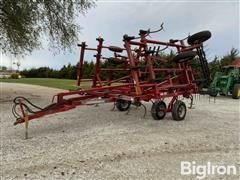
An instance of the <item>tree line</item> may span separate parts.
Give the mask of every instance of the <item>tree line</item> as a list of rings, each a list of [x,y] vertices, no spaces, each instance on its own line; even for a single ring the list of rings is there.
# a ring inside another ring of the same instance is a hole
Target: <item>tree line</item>
[[[33,68],[29,69],[25,69],[22,71],[20,71],[20,73],[23,77],[30,78],[50,78],[71,79],[76,79],[77,74],[77,70],[78,64],[74,65],[69,64],[64,66],[58,70],[47,67]],[[218,57],[216,56],[210,63],[209,61],[209,66],[211,73],[212,77],[214,76],[215,72],[220,71],[222,67],[231,64],[233,60],[237,58],[239,54],[238,50],[232,47],[231,51],[222,57]],[[171,52],[167,54],[164,53],[160,54],[161,58],[166,62],[164,63],[158,63],[157,61],[153,61],[155,62],[154,66],[157,67],[161,67],[170,68],[175,66],[175,63],[170,60],[175,56],[175,52]],[[89,61],[85,61],[83,65],[83,67],[82,78],[87,79],[93,78],[92,77],[94,70],[95,63],[93,61],[87,62]],[[199,63],[196,59],[190,62],[190,63],[193,69],[195,69],[197,73],[198,72],[200,71],[200,67]],[[112,64],[106,61],[105,62],[101,62],[100,66],[103,68],[108,67],[108,68],[121,66],[123,65],[120,65]],[[113,74],[113,78],[121,77],[122,76],[124,72],[123,72],[118,71]],[[106,76],[106,72],[102,72],[100,77],[104,79]],[[144,61],[140,65],[143,69],[145,66]]]
[[[41,67],[37,68],[25,69],[22,71],[20,71],[21,76],[28,78],[50,78],[69,79],[76,79],[77,74],[77,70],[78,64],[74,65],[69,64],[64,66],[58,70],[47,67]],[[94,64],[93,62],[86,62],[88,61],[84,62],[83,74],[83,78],[90,78],[89,74],[90,75],[93,72]]]

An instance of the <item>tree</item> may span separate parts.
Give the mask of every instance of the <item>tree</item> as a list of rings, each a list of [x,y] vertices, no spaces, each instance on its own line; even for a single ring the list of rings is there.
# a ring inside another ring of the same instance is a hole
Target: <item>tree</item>
[[[0,47],[4,52],[16,55],[23,54],[28,54],[32,52],[35,48],[40,48],[42,43],[42,39],[47,39],[49,43],[49,47],[55,50],[71,50],[72,47],[75,46],[78,39],[78,34],[80,27],[76,22],[76,18],[81,14],[85,14],[87,10],[94,6],[94,0],[20,0],[4,0],[0,2]]]
[[[213,61],[209,62],[209,66],[211,74],[211,77],[214,77],[214,75],[217,71],[221,71],[221,61],[217,58],[219,57],[215,56]]]
[[[64,79],[67,75],[68,74],[68,70],[66,65],[64,65],[59,71],[59,78],[60,78]]]
[[[225,66],[231,64],[232,62],[233,61],[238,57],[239,53],[238,49],[232,48],[230,52],[226,55],[223,56],[221,60],[221,66]]]
[[[7,67],[5,66],[0,66],[0,70],[5,71],[7,70]]]

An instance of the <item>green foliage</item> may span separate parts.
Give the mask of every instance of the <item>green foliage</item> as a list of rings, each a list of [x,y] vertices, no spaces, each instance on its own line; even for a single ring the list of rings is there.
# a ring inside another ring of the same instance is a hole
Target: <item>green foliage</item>
[[[231,64],[233,60],[234,61],[235,60],[239,53],[239,51],[237,49],[233,48],[232,48],[230,52],[226,55],[222,56],[224,57],[222,58],[220,64],[221,62],[221,67]]]
[[[77,71],[77,65],[71,65],[70,63],[66,66],[65,64],[60,70],[56,70],[48,67],[32,68],[28,70],[26,69],[20,72],[21,75],[27,78],[50,78],[69,79],[76,79]],[[92,73],[93,73],[93,69],[94,65],[93,62],[85,62],[84,65],[84,78],[90,78]]]
[[[21,75],[25,77],[34,77],[36,78],[39,77],[37,78],[41,77],[48,78],[46,77],[58,78],[58,71],[56,70],[51,69],[48,67],[41,67],[39,68],[33,68],[29,70],[24,70],[20,72]]]
[[[86,61],[85,61],[83,65],[83,67],[82,78],[87,79],[92,78],[92,77],[94,70],[94,63],[91,61],[90,63]]]
[[[17,73],[12,73],[10,77],[12,78],[10,79],[18,79],[19,78],[19,74]]]
[[[77,67],[75,66],[73,66],[69,63],[66,67],[65,65],[60,69],[58,77],[60,78],[69,79],[76,79],[77,69]]]
[[[14,54],[14,55],[26,53],[31,53],[34,49],[42,47],[41,46],[43,35],[48,38],[49,46],[55,50],[71,50],[72,47],[75,46],[78,41],[78,33],[80,29],[80,26],[76,24],[75,20],[77,16],[81,14],[85,14],[95,3],[91,0],[23,0],[5,0],[0,2],[0,16],[0,31],[1,37],[0,42],[0,48],[6,53]]]
[[[218,58],[216,55],[213,61],[209,63],[209,65],[211,72],[211,76],[214,77],[214,74],[219,71],[221,71],[221,70],[224,66],[229,65],[237,58],[239,54],[239,50],[238,50],[234,48],[232,48],[229,53],[228,53],[221,58]]]
[[[7,68],[6,66],[0,66],[0,70],[4,71],[8,69]]]

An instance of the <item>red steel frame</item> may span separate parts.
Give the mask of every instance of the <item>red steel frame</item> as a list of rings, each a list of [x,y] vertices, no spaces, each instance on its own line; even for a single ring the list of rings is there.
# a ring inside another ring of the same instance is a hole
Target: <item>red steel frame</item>
[[[116,60],[121,58],[125,59],[125,65],[121,68],[106,68],[104,69],[100,67],[100,60],[109,58],[102,57],[102,50],[111,48],[103,45],[103,38],[97,38],[98,44],[97,48],[88,48],[85,41],[78,45],[80,48],[80,57],[77,75],[77,85],[81,87],[82,77],[82,73],[85,51],[96,51],[96,60],[92,82],[92,87],[85,89],[80,88],[79,90],[59,93],[54,96],[57,102],[48,108],[27,115],[29,120],[41,117],[45,115],[66,111],[74,108],[92,99],[101,97],[106,102],[114,102],[118,99],[123,99],[129,101],[149,101],[153,99],[163,99],[167,97],[172,97],[172,98],[165,111],[170,113],[173,103],[177,100],[178,96],[182,95],[185,97],[197,92],[197,86],[194,82],[193,72],[191,66],[189,66],[187,61],[180,63],[178,63],[176,68],[154,68],[152,57],[148,51],[150,45],[162,45],[176,48],[178,53],[202,47],[202,44],[198,44],[193,46],[185,46],[182,40],[179,44],[175,43],[165,42],[147,39],[145,32],[140,32],[140,38],[139,42],[132,38],[124,35],[124,48],[120,48],[128,55],[124,56],[114,52]],[[175,72],[175,75],[167,76],[160,82],[155,82],[155,76],[160,73],[165,74],[168,72]],[[112,74],[117,71],[124,71],[129,72],[129,74],[118,79],[112,80]],[[24,109],[19,101],[21,109],[22,115],[16,120],[15,124],[22,123],[25,121],[26,114],[24,113]],[[139,67],[140,58],[143,58],[146,62],[147,72],[143,72]],[[108,76],[106,80],[101,80],[100,75],[101,71],[106,71]],[[147,80],[140,80],[140,77],[145,73],[147,74]],[[119,85],[112,85],[117,82],[122,84]]]

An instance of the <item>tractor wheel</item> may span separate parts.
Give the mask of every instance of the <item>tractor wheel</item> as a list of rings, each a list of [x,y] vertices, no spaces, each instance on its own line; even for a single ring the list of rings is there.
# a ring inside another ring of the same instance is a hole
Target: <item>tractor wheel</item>
[[[225,96],[227,95],[223,93],[219,93],[219,95],[224,96]]]
[[[129,101],[124,100],[120,99],[119,98],[116,102],[116,106],[119,111],[124,111],[128,110],[131,104],[131,102]]]
[[[177,55],[173,58],[173,62],[174,61],[177,63],[179,63],[193,59],[196,55],[197,55],[195,51],[184,51],[186,52],[182,52]]]
[[[239,99],[240,97],[240,84],[235,84],[233,89],[232,96],[233,99]]]
[[[207,40],[211,37],[211,32],[209,31],[203,31],[199,32],[190,36],[189,36],[187,41],[189,45],[192,45],[201,43]]]
[[[153,103],[151,110],[152,118],[153,116],[154,120],[160,120],[164,118],[166,114],[166,112],[164,110],[166,109],[166,105],[164,101],[157,101]]]
[[[178,121],[184,120],[184,119],[186,115],[187,109],[185,103],[183,101],[177,100],[173,105],[172,110],[172,114],[173,120]]]

